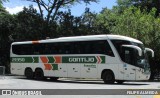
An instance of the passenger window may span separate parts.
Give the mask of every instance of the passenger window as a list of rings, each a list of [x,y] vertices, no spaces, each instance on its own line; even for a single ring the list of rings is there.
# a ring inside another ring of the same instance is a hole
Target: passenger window
[[[47,43],[31,44],[12,45],[12,49],[14,54],[23,55],[43,55],[47,54],[45,55],[54,54],[102,54],[111,56],[115,56],[114,55],[110,46],[108,42],[106,41],[108,40],[99,40],[95,41],[96,40],[92,41],[83,41],[67,42],[61,42]]]

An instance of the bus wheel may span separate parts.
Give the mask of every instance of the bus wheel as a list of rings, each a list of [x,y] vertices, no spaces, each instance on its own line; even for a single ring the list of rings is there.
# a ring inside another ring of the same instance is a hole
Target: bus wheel
[[[56,81],[60,78],[56,77],[50,77],[50,80],[55,81]]]
[[[113,72],[111,71],[105,71],[102,76],[102,78],[105,84],[113,84],[115,82],[115,78]]]
[[[116,82],[119,84],[123,84],[124,81],[122,80],[117,80]]]
[[[36,69],[35,72],[35,79],[38,80],[43,80],[44,78],[44,74],[42,69]]]
[[[27,68],[26,70],[25,68],[25,75],[27,79],[33,79],[34,75],[34,74],[31,68]]]

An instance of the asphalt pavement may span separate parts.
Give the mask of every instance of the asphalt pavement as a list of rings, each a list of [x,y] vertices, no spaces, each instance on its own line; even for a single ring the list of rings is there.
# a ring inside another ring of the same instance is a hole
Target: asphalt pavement
[[[52,98],[78,98],[160,98],[160,95],[156,95],[154,94],[158,92],[154,92],[154,90],[158,91],[159,94],[160,88],[160,82],[134,82],[136,81],[125,82],[122,84],[116,84],[118,83],[112,84],[104,84],[102,80],[92,79],[85,79],[65,78],[61,78],[57,81],[51,81],[50,79],[44,80],[38,81],[40,80],[29,80],[22,76],[0,76],[0,85],[1,93],[0,98],[22,98],[22,94],[23,96],[23,98],[30,96],[32,98],[45,98],[43,97]],[[7,95],[5,90],[12,90],[11,93],[11,95]],[[4,90],[3,93],[4,93],[2,96],[2,90]],[[142,94],[141,92],[142,89]]]

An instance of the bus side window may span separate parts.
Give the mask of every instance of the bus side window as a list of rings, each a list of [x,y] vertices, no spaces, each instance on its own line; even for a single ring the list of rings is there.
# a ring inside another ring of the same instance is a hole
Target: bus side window
[[[94,49],[94,54],[103,54],[114,57],[113,51],[112,50],[109,44],[106,40],[101,40],[93,42],[97,44],[94,44],[94,48],[93,51]]]
[[[51,54],[58,54],[58,50],[57,43],[51,43],[51,48],[50,46],[51,50],[50,48],[51,51]]]
[[[92,50],[92,46],[90,42],[88,41],[82,41],[81,43],[80,41],[79,47],[80,53],[83,54],[91,54],[93,49]]]
[[[63,53],[66,54],[70,54],[72,50],[71,51],[70,46],[71,48],[70,43],[66,42],[65,41],[64,46],[63,50],[64,48]]]
[[[80,42],[72,42],[70,46],[71,54],[81,54]]]
[[[106,46],[104,41],[99,41],[95,42],[96,44],[94,46],[94,53],[99,54],[106,54],[106,50],[107,52],[106,47]]]
[[[12,45],[12,51],[15,55],[16,54],[20,55],[21,48],[20,45]]]

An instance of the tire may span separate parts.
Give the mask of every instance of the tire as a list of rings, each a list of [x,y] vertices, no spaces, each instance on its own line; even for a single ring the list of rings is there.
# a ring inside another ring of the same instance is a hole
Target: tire
[[[56,77],[50,77],[50,80],[55,81],[56,81],[60,78]]]
[[[116,82],[119,84],[123,84],[124,81],[122,80],[117,80]]]
[[[111,71],[105,71],[102,76],[102,78],[105,84],[113,84],[115,82],[115,78],[113,72]]]
[[[27,68],[25,71],[25,75],[27,79],[33,79],[34,75],[34,74],[31,68]]]
[[[44,74],[42,69],[36,69],[35,72],[35,79],[38,80],[44,80],[45,78],[44,79]]]

